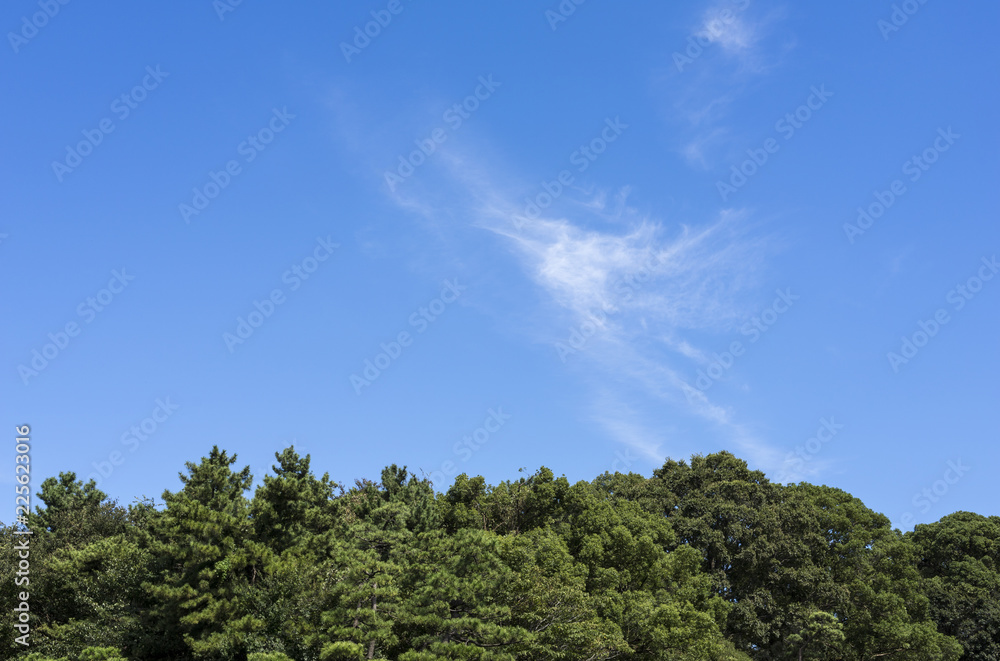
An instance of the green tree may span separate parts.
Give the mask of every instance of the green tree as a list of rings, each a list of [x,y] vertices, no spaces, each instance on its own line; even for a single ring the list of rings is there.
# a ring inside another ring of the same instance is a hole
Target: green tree
[[[783,489],[789,503],[805,506],[799,519],[800,524],[811,532],[809,546],[812,552],[814,568],[827,570],[812,582],[823,587],[823,598],[809,600],[811,606],[834,614],[843,625],[849,658],[864,659],[870,658],[928,660],[956,659],[962,650],[954,640],[937,631],[928,609],[928,601],[921,591],[921,583],[912,550],[898,532],[892,530],[886,517],[867,508],[860,500],[838,489],[802,484]]]
[[[188,463],[179,492],[164,492],[164,508],[144,499],[124,509],[70,472],[43,481],[37,510],[30,515],[32,651],[25,659],[163,661],[177,659],[312,661],[353,659],[523,661],[786,661],[955,661],[965,650],[965,658],[1000,661],[1000,518],[960,512],[904,535],[890,527],[888,519],[840,489],[806,484],[779,486],[728,452],[667,463],[650,477],[616,473],[572,485],[545,467],[528,476],[490,486],[482,477],[459,476],[443,494],[397,465],[385,467],[379,481],[359,480],[347,491],[311,470],[310,459],[286,447],[250,502],[245,495],[253,480],[248,469],[234,470],[236,458],[215,447],[199,464]],[[0,555],[0,605],[11,610],[17,602],[17,556]],[[24,653],[8,627],[0,639],[5,658]],[[0,524],[0,543],[15,544],[14,528]]]
[[[967,512],[956,512],[935,523],[919,525],[906,538],[914,545],[917,556],[917,566],[925,580],[924,591],[930,602],[930,617],[936,622],[938,630],[955,638],[964,648],[965,658],[986,661],[1000,661],[1000,516],[987,517]]]
[[[833,614],[820,611],[815,611],[809,615],[805,627],[795,634],[789,636],[788,643],[799,661],[806,659],[818,661],[830,661],[842,658],[845,639],[842,625]]]
[[[149,557],[140,547],[136,534],[139,528],[130,511],[118,505],[97,488],[93,479],[84,485],[71,471],[43,481],[37,498],[43,503],[29,518],[31,572],[29,585],[22,586],[31,594],[32,649],[47,656],[76,658],[87,645],[129,647],[141,633],[139,618],[144,602],[140,585],[148,573]]]
[[[397,658],[401,661],[428,661],[432,659],[477,659],[483,661],[514,661],[517,646],[530,640],[530,632],[511,623],[511,607],[500,597],[514,576],[501,557],[499,536],[489,531],[463,529],[450,536],[437,531],[420,535],[416,540],[413,556],[408,564],[406,581],[408,596],[401,615],[401,628],[405,633],[406,644]]]
[[[78,480],[74,472],[61,472],[58,479],[50,477],[43,481],[37,497],[45,504],[44,508],[37,505],[28,522],[29,527],[36,535],[46,533],[61,546],[80,546],[99,539],[123,533],[128,529],[127,511],[108,498],[106,494],[96,487],[96,482],[92,479],[85,484]]]
[[[69,547],[56,550],[44,565],[45,582],[51,589],[47,596],[43,593],[40,602],[58,595],[60,612],[37,628],[35,648],[55,656],[83,654],[82,648],[113,646],[117,649],[137,650],[144,635],[140,614],[149,605],[141,584],[153,578],[150,553],[126,535],[117,535],[77,548]]]
[[[278,554],[296,545],[309,543],[312,538],[333,526],[333,500],[336,483],[332,482],[328,473],[317,479],[310,469],[310,456],[301,457],[295,452],[294,447],[288,447],[280,453],[275,453],[278,464],[272,467],[275,474],[263,477],[263,484],[255,491],[251,506],[251,514],[253,519],[256,539]]]
[[[553,525],[564,518],[563,501],[570,486],[565,477],[555,478],[551,470],[543,466],[531,476],[514,481],[504,481],[495,486],[486,486],[484,478],[460,475],[441,500],[445,528],[451,532],[464,528],[477,528],[502,534],[526,532],[531,529]]]
[[[627,647],[618,626],[599,617],[597,600],[587,592],[587,568],[573,558],[564,538],[549,527],[537,527],[525,533],[504,535],[498,541],[498,551],[501,561],[510,571],[509,577],[496,598],[510,609],[508,624],[528,632],[525,641],[513,648],[516,658],[525,661],[562,661],[610,658]]]
[[[722,634],[730,606],[715,592],[712,577],[701,572],[701,553],[690,546],[677,544],[677,536],[666,518],[652,514],[638,504],[628,500],[608,497],[599,485],[580,483],[569,491],[566,508],[572,514],[567,527],[570,551],[588,570],[588,590],[594,597],[601,618],[618,626],[626,646],[616,651],[634,659],[709,659],[724,653],[727,646]]]
[[[398,642],[394,624],[398,616],[400,599],[399,582],[402,570],[401,557],[411,545],[415,531],[433,527],[437,519],[433,495],[427,482],[408,474],[405,469],[393,465],[383,469],[381,482],[358,481],[354,487],[337,500],[341,525],[327,534],[327,566],[332,575],[329,585],[329,606],[322,615],[323,630],[312,637],[312,645],[320,647],[320,659],[387,658],[388,651]]]
[[[252,541],[252,523],[249,517],[249,505],[244,495],[252,480],[249,467],[235,473],[230,466],[238,459],[215,446],[199,464],[187,463],[189,475],[179,474],[184,487],[178,492],[164,491],[165,510],[154,522],[152,548],[161,569],[160,580],[145,584],[155,602],[151,622],[163,640],[163,648],[147,652],[163,656],[189,654],[196,658],[213,659],[240,658],[252,644],[255,635],[265,624],[248,612],[248,604],[240,596],[245,593],[244,585],[255,583],[269,554],[265,547]]]
[[[717,593],[733,606],[724,630],[737,648],[758,659],[781,659],[788,654],[790,636],[799,636],[817,622],[816,610],[833,614],[842,625],[846,641],[845,659],[954,659],[955,642],[937,632],[929,617],[912,559],[899,535],[892,531],[887,518],[868,509],[858,500],[840,490],[806,484],[784,487],[769,483],[764,475],[727,452],[702,457],[695,456],[690,463],[669,461],[655,473],[645,497],[654,494],[681,541],[699,550],[703,556],[702,568],[711,576]]]

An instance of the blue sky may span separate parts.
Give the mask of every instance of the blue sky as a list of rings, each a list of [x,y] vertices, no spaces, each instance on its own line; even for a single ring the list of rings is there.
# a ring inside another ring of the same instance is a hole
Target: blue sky
[[[960,509],[998,515],[994,474],[998,463],[998,256],[996,28],[1000,7],[988,2],[827,3],[805,6],[759,0],[685,4],[584,2],[418,3],[409,0],[278,5],[201,0],[169,6],[20,0],[5,5],[0,268],[4,282],[2,412],[8,426],[31,424],[33,480],[71,469],[123,502],[180,488],[177,473],[219,443],[261,476],[278,450],[293,442],[336,480],[349,484],[394,462],[431,475],[440,489],[462,472],[498,481],[546,465],[575,481],[615,469],[649,474],[665,460],[728,449],[775,480],[820,482],[848,490],[905,529]],[[0,482],[13,484],[13,459]]]

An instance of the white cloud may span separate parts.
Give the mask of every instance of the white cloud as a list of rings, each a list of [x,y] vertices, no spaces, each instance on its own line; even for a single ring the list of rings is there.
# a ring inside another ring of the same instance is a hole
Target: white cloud
[[[704,352],[694,347],[684,340],[678,340],[668,335],[662,338],[663,342],[674,351],[701,364],[708,363],[710,360]]]
[[[717,44],[730,54],[737,54],[747,51],[760,39],[760,27],[744,19],[740,14],[733,12],[728,15],[728,20],[722,12],[717,10],[711,10],[704,15],[702,26],[698,34],[712,43]]]
[[[768,245],[751,233],[746,213],[726,209],[708,223],[674,224],[669,232],[664,222],[627,205],[627,188],[611,197],[598,193],[581,200],[571,200],[569,192],[543,216],[523,222],[522,191],[515,185],[504,186],[469,159],[444,150],[437,156],[447,175],[433,198],[415,189],[395,196],[398,204],[437,221],[441,229],[461,218],[498,236],[542,296],[543,306],[532,315],[531,340],[552,345],[555,358],[557,342],[565,342],[572,332],[601,317],[583,346],[566,362],[598,391],[615,390],[615,397],[596,397],[590,413],[608,434],[652,461],[662,461],[664,448],[674,454],[679,447],[661,447],[665,440],[647,430],[662,427],[664,411],[674,411],[708,422],[726,442],[763,467],[777,467],[776,453],[735,421],[732,411],[711,401],[705,393],[687,387],[686,378],[711,350],[697,348],[701,337],[730,332],[754,310],[757,273],[763,264]],[[427,199],[449,200],[447,214]],[[632,409],[614,405],[613,401],[634,402]]]
[[[794,37],[786,33],[777,34],[778,25],[788,16],[784,6],[771,6],[766,11],[757,6],[747,6],[726,2],[705,11],[697,20],[686,40],[665,48],[664,55],[671,63],[657,72],[653,85],[661,90],[665,114],[679,136],[676,151],[692,166],[707,170],[715,169],[742,151],[733,147],[743,142],[738,107],[747,97],[747,92],[758,90],[763,75],[781,65],[788,53],[797,46]],[[677,57],[689,58],[678,63]]]
[[[494,223],[489,228],[504,236],[516,246],[530,275],[561,306],[584,319],[597,308],[620,313],[619,318],[643,318],[664,332],[679,329],[719,329],[738,319],[744,311],[737,295],[753,283],[753,275],[761,259],[762,245],[748,236],[741,224],[742,213],[724,212],[714,222],[699,228],[684,225],[672,236],[666,236],[662,224],[629,211],[631,223],[627,231],[615,232],[591,229],[562,218],[541,218],[525,224],[521,232]]]

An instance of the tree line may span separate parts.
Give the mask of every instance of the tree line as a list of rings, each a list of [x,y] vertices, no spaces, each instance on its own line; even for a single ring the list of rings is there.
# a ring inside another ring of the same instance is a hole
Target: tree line
[[[805,483],[778,485],[727,451],[664,464],[651,475],[608,473],[573,484],[545,469],[491,486],[482,477],[459,476],[445,491],[393,464],[376,481],[361,478],[348,488],[316,473],[292,446],[275,455],[277,463],[254,491],[249,467],[237,468],[237,457],[215,447],[197,463],[187,463],[179,491],[165,491],[160,505],[142,498],[124,507],[70,471],[41,483],[41,503],[31,515],[31,645],[17,645],[12,623],[0,631],[2,656],[36,661],[205,660],[288,661],[386,659],[399,661],[464,660],[493,661],[705,660],[1000,661],[1000,517],[958,512],[904,534],[887,519],[841,489]],[[9,615],[17,604],[16,553],[0,558],[0,597]],[[14,548],[16,526],[0,526],[5,549]]]

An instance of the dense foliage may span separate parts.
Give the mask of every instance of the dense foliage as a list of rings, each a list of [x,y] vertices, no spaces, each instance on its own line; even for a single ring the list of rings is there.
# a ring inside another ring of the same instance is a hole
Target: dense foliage
[[[482,477],[459,476],[444,493],[394,465],[384,469],[378,482],[359,480],[349,489],[311,471],[310,460],[289,448],[278,454],[274,470],[252,494],[250,469],[235,467],[236,457],[214,447],[198,464],[188,463],[180,491],[163,493],[163,506],[140,500],[124,508],[70,472],[44,481],[39,496],[44,505],[31,514],[31,647],[17,645],[12,627],[3,626],[2,656],[41,660],[189,659],[279,661],[380,659],[514,661],[779,660],[1000,661],[1000,517],[959,512],[903,535],[884,517],[840,489],[806,484],[778,486],[727,452],[667,463],[650,477],[616,473],[572,485],[544,467],[529,477],[488,486]],[[0,599],[7,614],[15,607],[16,554],[5,553],[0,561]],[[14,527],[1,528],[4,546],[14,548]]]

